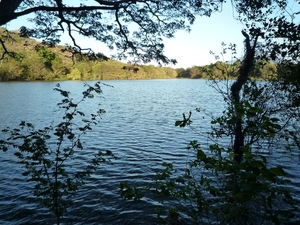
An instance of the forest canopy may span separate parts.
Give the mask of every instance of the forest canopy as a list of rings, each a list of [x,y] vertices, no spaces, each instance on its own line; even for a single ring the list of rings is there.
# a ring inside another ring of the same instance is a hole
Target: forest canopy
[[[164,50],[163,37],[169,38],[173,37],[177,30],[184,30],[189,31],[192,24],[197,16],[209,16],[221,7],[222,1],[213,2],[208,0],[203,1],[195,0],[121,0],[109,1],[105,0],[87,1],[78,0],[74,1],[53,0],[49,1],[15,0],[2,0],[0,3],[0,26],[4,25],[12,20],[20,18],[25,15],[29,16],[29,20],[34,24],[34,28],[22,26],[20,30],[22,36],[40,39],[51,45],[60,43],[60,38],[63,33],[67,33],[71,37],[70,50],[83,52],[93,54],[93,49],[83,49],[76,42],[75,34],[80,34],[97,40],[105,44],[111,49],[117,50],[116,59],[129,59],[133,62],[148,63],[153,60],[162,64],[175,63],[176,59],[170,59],[164,55]],[[9,49],[3,48],[6,54],[10,53]],[[0,39],[2,45],[4,39]]]
[[[112,59],[126,60],[133,64],[154,62],[162,64],[176,63],[176,59],[165,56],[163,38],[173,38],[178,30],[190,31],[195,20],[200,16],[209,16],[216,12],[222,12],[223,0],[212,1],[206,0],[117,0],[110,1],[104,0],[91,1],[81,0],[72,1],[66,0],[37,1],[27,0],[1,0],[0,5],[0,27],[13,20],[20,20],[26,16],[31,23],[31,27],[26,23],[19,29],[21,37],[29,37],[41,40],[50,46],[60,43],[62,34],[67,34],[71,39],[67,50],[73,53],[81,52],[97,58],[104,56],[93,51],[93,49],[83,49],[76,41],[77,34],[96,39],[115,51]],[[257,43],[258,59],[277,61],[288,61],[297,62],[299,55],[299,9],[297,1],[278,0],[274,1],[246,0],[232,0],[231,4],[236,19],[243,24],[244,32],[253,43]],[[0,38],[0,57],[15,56],[14,51],[6,46],[8,36],[3,34]]]

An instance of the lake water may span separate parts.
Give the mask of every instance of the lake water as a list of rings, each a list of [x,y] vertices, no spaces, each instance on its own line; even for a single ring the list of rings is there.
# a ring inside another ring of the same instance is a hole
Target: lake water
[[[206,133],[210,127],[210,115],[220,115],[223,109],[222,97],[217,94],[204,80],[140,80],[136,81],[104,81],[114,88],[103,86],[104,99],[95,99],[85,105],[86,112],[94,112],[98,101],[102,102],[101,107],[106,110],[100,123],[84,136],[84,149],[79,158],[84,160],[89,158],[99,150],[111,150],[118,158],[111,164],[102,164],[96,172],[92,175],[74,198],[74,204],[62,222],[66,224],[157,224],[156,215],[153,208],[159,203],[150,197],[137,202],[127,202],[122,200],[118,192],[120,182],[126,181],[138,186],[144,186],[152,180],[155,174],[161,167],[161,162],[172,162],[184,168],[186,164],[187,156],[186,145],[192,140],[198,140],[206,148],[208,141]],[[50,125],[51,121],[56,121],[56,103],[61,100],[60,95],[52,90],[57,82],[28,82],[24,83],[15,82],[11,83],[0,83],[0,111],[1,129],[7,126],[14,128],[23,120],[31,122],[37,127],[44,127]],[[16,164],[16,160],[10,152],[4,153],[0,152],[0,224],[54,224],[55,220],[51,214],[40,206],[30,192],[30,186],[20,174],[21,168]],[[281,152],[283,157],[278,157],[288,166],[287,170],[293,179],[292,189],[299,195],[298,188],[300,184],[298,172],[299,161],[287,156],[285,152]],[[193,126],[197,131],[197,133],[188,128],[179,128],[174,125],[176,120],[182,119],[182,113],[188,113],[193,110]],[[84,82],[67,81],[60,83],[64,90],[68,90],[77,97],[83,88]],[[196,113],[195,108],[205,109],[204,113]]]

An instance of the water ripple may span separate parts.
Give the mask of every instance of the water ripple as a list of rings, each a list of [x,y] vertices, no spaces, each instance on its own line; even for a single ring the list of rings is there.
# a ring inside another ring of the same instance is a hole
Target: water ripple
[[[151,183],[155,176],[156,172],[162,169],[162,162],[172,162],[184,169],[188,154],[186,147],[191,140],[198,140],[203,146],[207,146],[207,136],[205,132],[210,129],[210,115],[221,113],[222,109],[222,97],[217,95],[203,80],[156,80],[154,81],[106,81],[115,88],[104,87],[104,93],[105,99],[101,99],[101,107],[105,109],[107,113],[103,115],[100,124],[82,138],[84,149],[72,162],[74,168],[82,168],[86,166],[96,152],[110,150],[116,155],[117,159],[109,163],[102,164],[74,197],[74,203],[63,220],[63,224],[157,224],[157,219],[154,210],[159,204],[159,199],[148,196],[140,201],[123,201],[118,192],[120,182],[127,181],[139,186],[144,186]],[[3,127],[10,126],[15,127],[22,120],[35,123],[39,127],[49,126],[49,122],[59,120],[54,116],[55,105],[59,100],[59,95],[53,93],[55,82],[37,82],[19,83],[0,83],[1,88],[0,117]],[[22,169],[11,153],[1,153],[0,164],[0,224],[55,224],[55,218],[39,205],[31,193],[32,185],[21,176]],[[293,182],[290,188],[300,197],[299,189],[300,183],[298,171],[299,161],[293,163],[284,151],[280,159]],[[179,128],[174,126],[176,120],[182,119],[182,113],[188,113],[198,107],[205,110],[205,119],[202,114],[193,113],[193,125],[200,134],[194,132],[187,128]],[[62,82],[62,87],[67,88],[73,93],[81,93],[83,82]],[[85,110],[93,112],[97,104],[87,102],[84,106]],[[229,141],[224,139],[222,143],[226,144]]]

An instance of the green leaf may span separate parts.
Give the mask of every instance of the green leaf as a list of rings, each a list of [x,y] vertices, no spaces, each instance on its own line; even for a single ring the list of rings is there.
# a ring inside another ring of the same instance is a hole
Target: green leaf
[[[19,152],[16,152],[13,154],[19,158],[23,158],[23,154]]]
[[[267,163],[267,160],[265,156],[261,155],[258,156],[263,160],[264,165],[265,164]]]
[[[213,120],[212,119],[211,124],[217,124],[219,122],[217,120]]]
[[[241,199],[240,199],[243,204],[244,202],[244,204],[251,201],[252,199],[252,194],[250,193],[244,193],[243,195],[242,193]]]
[[[81,116],[85,116],[85,114],[83,112],[79,111],[76,112]]]
[[[206,154],[201,150],[197,150],[197,159],[202,161],[202,160],[206,159]]]
[[[183,121],[176,121],[175,124],[175,126],[180,126],[181,125]]]
[[[271,168],[270,171],[277,176],[285,176],[286,174],[282,167],[278,166],[279,167]]]
[[[275,183],[276,181],[275,176],[276,175],[268,170],[262,170],[261,173],[264,178],[268,180],[270,180]]]

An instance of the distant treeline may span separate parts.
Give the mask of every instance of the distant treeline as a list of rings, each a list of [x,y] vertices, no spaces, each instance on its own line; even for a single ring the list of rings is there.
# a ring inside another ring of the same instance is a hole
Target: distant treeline
[[[6,37],[5,44],[7,48],[14,54],[14,57],[5,55],[4,59],[0,60],[0,81],[25,81],[44,80],[48,81],[53,80],[88,80],[133,79],[160,79],[175,78],[208,79],[212,78],[219,79],[225,79],[223,78],[234,79],[237,75],[242,62],[238,60],[232,63],[217,62],[213,64],[204,66],[195,66],[185,69],[184,68],[174,69],[170,67],[156,67],[152,65],[135,65],[127,64],[114,60],[109,59],[104,56],[98,60],[92,59],[87,55],[78,55],[71,58],[70,52],[64,51],[66,47],[60,46],[54,46],[50,47],[34,40],[25,37],[21,37],[17,32],[7,32],[4,28],[0,28],[0,34],[2,38]],[[260,61],[256,63],[251,77],[257,79],[262,79],[267,80],[271,78],[276,77],[283,67],[267,61]],[[0,49],[0,56],[3,54]],[[283,69],[286,70],[286,65]]]
[[[215,63],[210,65],[200,66],[195,66],[186,69],[182,68],[176,69],[178,79],[179,78],[184,78],[201,79],[199,78],[208,79],[212,78],[221,79],[227,78],[230,79],[235,79],[237,76],[242,62],[238,60],[233,63],[225,63],[219,61]],[[258,79],[262,79],[267,80],[276,76],[277,76],[277,69],[278,71],[277,65],[268,61],[260,61],[256,63],[251,75],[252,78]]]

